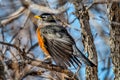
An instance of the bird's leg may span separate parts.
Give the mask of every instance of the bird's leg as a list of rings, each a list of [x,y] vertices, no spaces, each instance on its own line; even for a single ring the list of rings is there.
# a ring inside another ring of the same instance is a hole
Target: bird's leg
[[[44,59],[43,61],[51,63],[49,62],[52,62],[51,57],[50,55],[49,55],[47,55]]]
[[[44,60],[52,59],[51,58],[51,56],[49,55],[45,57]]]

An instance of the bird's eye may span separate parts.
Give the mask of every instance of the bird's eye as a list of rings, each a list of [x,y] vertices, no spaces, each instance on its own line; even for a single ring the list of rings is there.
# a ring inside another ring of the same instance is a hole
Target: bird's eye
[[[47,16],[43,15],[42,18],[47,18]]]

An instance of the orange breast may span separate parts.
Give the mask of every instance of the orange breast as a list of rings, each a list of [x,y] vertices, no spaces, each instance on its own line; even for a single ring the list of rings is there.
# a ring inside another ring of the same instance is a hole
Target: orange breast
[[[45,47],[43,38],[41,36],[40,28],[37,28],[36,34],[37,34],[38,41],[39,45],[46,56],[49,56],[49,53]]]

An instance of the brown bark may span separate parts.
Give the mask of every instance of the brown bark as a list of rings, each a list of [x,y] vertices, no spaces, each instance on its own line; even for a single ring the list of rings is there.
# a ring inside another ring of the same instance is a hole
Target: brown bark
[[[97,53],[95,47],[93,38],[90,28],[89,21],[89,17],[88,13],[85,9],[82,3],[79,3],[82,1],[77,2],[77,1],[73,4],[75,4],[76,12],[77,10],[76,15],[80,17],[79,18],[81,24],[83,36],[83,43],[85,48],[85,52],[86,50],[89,54],[89,58],[96,66],[97,64]],[[91,67],[87,66],[86,69],[87,76],[86,77],[87,80],[98,80],[97,73],[97,67]],[[82,13],[80,13],[80,11],[78,10],[82,9]]]
[[[5,77],[4,66],[2,61],[2,57],[0,55],[0,80],[5,80]]]
[[[89,22],[89,18],[88,13],[86,14],[85,12],[85,16],[84,14],[83,19],[82,18],[80,19],[82,27],[84,39],[83,41],[85,49],[89,54],[89,58],[96,66],[97,64],[97,54],[93,40],[93,37],[91,33]],[[87,66],[86,69],[87,76],[86,77],[87,80],[98,80],[97,73],[97,67],[91,67]]]
[[[114,65],[115,80],[120,80],[120,61],[119,63],[120,59],[120,25],[118,25],[112,24],[111,27],[111,51],[112,61]],[[120,13],[120,10],[119,3],[113,3],[111,10],[110,17],[111,15],[111,21],[117,22],[120,23],[120,15],[119,17]]]

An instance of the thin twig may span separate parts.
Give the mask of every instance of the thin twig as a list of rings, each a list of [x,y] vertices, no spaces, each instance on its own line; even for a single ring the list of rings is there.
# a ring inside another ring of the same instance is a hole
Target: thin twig
[[[27,53],[28,53],[33,49],[38,46],[38,43],[36,43],[28,49]]]
[[[13,44],[8,43],[0,41],[0,44],[6,45],[12,47],[13,47],[19,51],[23,53],[23,52],[20,48]]]
[[[17,18],[24,12],[25,8],[24,7],[20,7],[18,10],[7,17],[5,17],[7,18],[3,20],[2,19],[1,24],[4,25]]]

